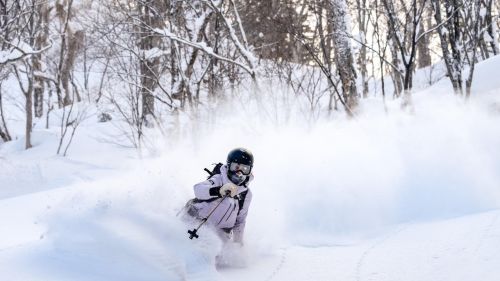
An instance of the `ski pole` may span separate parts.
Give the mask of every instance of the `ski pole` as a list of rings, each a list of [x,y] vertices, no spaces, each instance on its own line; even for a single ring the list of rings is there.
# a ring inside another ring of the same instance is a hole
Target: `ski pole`
[[[228,192],[222,199],[211,211],[206,218],[203,218],[201,223],[197,227],[192,230],[188,230],[189,238],[190,239],[192,240],[194,238],[199,238],[199,236],[197,233],[197,232],[201,227],[204,224],[224,200],[226,198],[230,195],[229,194]]]

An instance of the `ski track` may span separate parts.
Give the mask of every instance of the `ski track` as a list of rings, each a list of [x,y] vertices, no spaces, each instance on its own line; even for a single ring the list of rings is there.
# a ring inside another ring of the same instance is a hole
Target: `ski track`
[[[287,248],[282,248],[281,257],[279,264],[275,267],[274,271],[271,273],[269,277],[265,279],[265,281],[269,281],[274,280],[274,279],[280,272],[286,262],[287,256]]]
[[[362,253],[356,265],[356,271],[355,275],[356,277],[356,281],[361,281],[362,279],[362,268],[366,261],[369,254],[371,253],[377,248],[381,246],[392,238],[393,238],[405,230],[410,226],[408,225],[402,225],[404,226],[399,226],[399,227],[381,238],[377,239],[371,246]]]
[[[476,246],[475,253],[477,257],[479,252],[479,251],[483,246],[484,242],[488,236],[489,236],[492,231],[493,227],[497,224],[498,219],[500,216],[500,212],[495,212],[490,222],[484,229],[482,232],[482,234],[477,247]]]
[[[439,221],[415,223],[411,222],[396,226],[380,236],[370,240],[361,241],[348,247],[331,246],[305,247],[296,245],[281,248],[279,254],[263,264],[240,271],[240,275],[245,276],[241,280],[259,280],[268,281],[291,280],[330,280],[334,278],[342,280],[370,281],[391,280],[468,280],[476,274],[483,274],[477,265],[482,265],[486,271],[482,280],[498,280],[495,276],[495,261],[499,259],[500,242],[500,209],[490,214],[485,213]],[[256,273],[263,272],[266,268],[271,270],[267,277],[261,279]],[[264,266],[272,261],[275,265],[271,267]],[[456,272],[453,268],[462,268]],[[252,273],[251,277],[245,273]],[[410,259],[405,263],[406,258]],[[321,272],[317,271],[322,268]]]

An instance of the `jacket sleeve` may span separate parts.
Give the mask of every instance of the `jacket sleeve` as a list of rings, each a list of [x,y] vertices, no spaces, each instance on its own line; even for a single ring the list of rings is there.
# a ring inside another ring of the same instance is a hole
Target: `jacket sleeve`
[[[201,200],[205,200],[210,199],[216,197],[221,197],[219,191],[222,184],[221,175],[217,174],[208,179],[207,180],[194,185],[194,193],[196,198]]]
[[[252,199],[252,194],[250,190],[248,190],[243,206],[236,219],[235,225],[233,229],[233,241],[239,243],[243,243],[243,238],[246,221],[246,219],[251,201]]]

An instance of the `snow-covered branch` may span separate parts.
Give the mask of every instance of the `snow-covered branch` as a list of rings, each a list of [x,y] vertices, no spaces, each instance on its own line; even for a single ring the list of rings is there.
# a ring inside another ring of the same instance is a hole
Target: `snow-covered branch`
[[[211,56],[219,60],[227,62],[238,66],[243,69],[251,75],[254,76],[255,72],[253,68],[237,61],[220,55],[214,52],[213,48],[209,47],[205,42],[193,42],[180,37],[172,33],[166,29],[155,29],[154,31],[159,35],[163,36],[175,41],[189,46],[198,49]]]
[[[249,49],[246,40],[246,36],[238,13],[233,1],[230,2],[233,6],[240,29],[244,42],[243,44],[236,34],[232,24],[228,20],[226,16],[223,13],[220,7],[222,1],[207,0],[203,0],[210,8],[214,10],[219,17],[220,17],[228,31],[231,39],[240,53],[248,64],[247,71],[255,80],[255,67],[257,63],[257,60],[254,55]]]
[[[22,42],[14,43],[9,42],[6,40],[1,40],[11,47],[6,50],[0,50],[0,65],[3,65],[15,62],[30,56],[40,54],[46,51],[51,48],[53,44],[53,40],[50,40],[50,44],[38,50],[35,50],[30,46]]]

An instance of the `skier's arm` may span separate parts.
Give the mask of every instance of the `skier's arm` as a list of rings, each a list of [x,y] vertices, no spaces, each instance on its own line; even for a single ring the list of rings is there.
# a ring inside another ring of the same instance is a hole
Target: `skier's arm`
[[[207,180],[194,185],[194,191],[195,197],[201,200],[205,200],[210,199],[216,197],[220,197],[221,179],[220,175],[215,175],[213,176]]]
[[[248,212],[249,206],[251,202],[252,198],[252,194],[250,190],[249,190],[245,198],[245,200],[243,206],[236,219],[235,225],[233,229],[233,241],[239,243],[243,243],[243,238],[246,221],[246,219]]]

